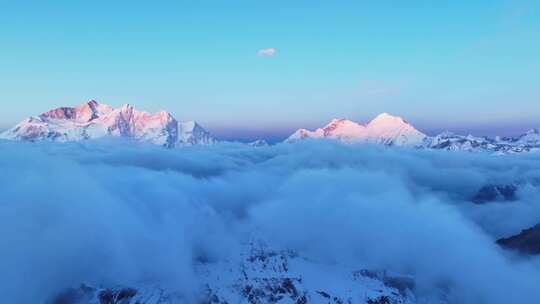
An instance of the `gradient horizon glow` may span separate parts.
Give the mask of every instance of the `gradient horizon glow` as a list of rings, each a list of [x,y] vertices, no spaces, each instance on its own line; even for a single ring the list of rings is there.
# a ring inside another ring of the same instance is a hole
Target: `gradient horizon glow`
[[[540,2],[515,0],[431,2],[419,1],[169,1],[153,2],[99,1],[88,2],[60,1],[0,1],[0,75],[1,91],[0,128],[5,128],[25,118],[59,106],[71,106],[93,99],[116,106],[127,102],[146,111],[169,110],[178,120],[196,120],[218,137],[226,139],[282,138],[300,127],[315,128],[338,116],[365,122],[382,111],[402,116],[422,131],[431,134],[445,129],[478,135],[512,135],[540,125]]]

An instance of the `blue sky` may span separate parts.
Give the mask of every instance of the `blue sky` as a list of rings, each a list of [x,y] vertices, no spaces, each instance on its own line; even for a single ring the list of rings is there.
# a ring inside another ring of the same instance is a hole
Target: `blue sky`
[[[0,1],[0,103],[0,126],[8,126],[26,117],[58,106],[79,104],[90,98],[114,105],[129,103],[147,111],[168,110],[181,120],[196,120],[220,137],[280,137],[299,127],[317,127],[337,116],[364,122],[382,111],[402,116],[424,131],[431,133],[446,129],[477,134],[513,134],[540,124],[540,2],[512,0],[486,1],[327,1],[48,1]],[[256,52],[266,48],[275,48],[274,56],[258,56]]]

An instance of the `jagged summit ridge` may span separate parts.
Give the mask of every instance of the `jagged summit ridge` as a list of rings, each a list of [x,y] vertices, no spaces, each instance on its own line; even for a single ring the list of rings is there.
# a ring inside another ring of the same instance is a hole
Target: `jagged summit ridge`
[[[28,141],[49,141],[62,142],[101,138],[109,136],[127,138],[168,147],[184,145],[212,144],[218,142],[213,136],[195,121],[178,122],[167,110],[151,113],[140,111],[128,103],[116,108],[91,100],[85,103],[75,107],[60,107],[25,119],[12,128],[0,134],[0,139]],[[465,136],[446,131],[434,136],[428,136],[417,129],[403,118],[386,113],[381,113],[367,123],[360,123],[342,118],[333,119],[323,127],[313,130],[299,129],[286,139],[286,144],[308,138],[322,138],[336,140],[347,143],[364,143],[441,150],[479,152],[489,152],[500,154],[540,151],[540,130],[532,129],[519,136],[513,137],[478,137],[471,135]],[[247,145],[252,146],[268,146],[268,142],[258,140]]]
[[[74,108],[70,107],[62,107],[51,110],[38,116],[43,120],[69,120],[79,122],[81,123],[88,122],[101,116],[111,112],[113,108],[107,105],[101,104],[94,100],[90,100],[90,101]]]
[[[34,141],[40,141],[44,140],[62,142],[101,138],[108,136],[134,139],[140,141],[147,142],[168,147],[181,145],[211,144],[217,142],[207,131],[194,121],[179,122],[169,113],[165,111],[160,111],[154,114],[138,110],[128,103],[116,109],[108,105],[99,103],[93,99],[83,104],[75,107],[62,107],[51,110],[36,116],[29,117],[10,129],[0,134],[0,138],[15,140]]]
[[[337,139],[341,141],[352,143],[360,142],[361,143],[371,143],[388,145],[393,146],[415,146],[421,144],[427,136],[416,129],[402,118],[385,113],[382,113],[366,124],[362,124],[346,119],[333,119],[325,126],[312,131],[304,129],[299,129],[286,140],[286,142],[292,142],[307,138],[322,138]]]

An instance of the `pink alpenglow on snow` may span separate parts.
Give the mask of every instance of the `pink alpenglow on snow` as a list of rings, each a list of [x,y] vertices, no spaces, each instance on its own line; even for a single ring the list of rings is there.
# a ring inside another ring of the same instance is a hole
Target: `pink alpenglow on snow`
[[[293,142],[307,138],[322,138],[335,139],[349,143],[368,143],[381,144],[395,146],[414,146],[422,144],[426,136],[400,117],[393,116],[383,112],[367,124],[362,124],[346,119],[334,119],[324,127],[312,131],[304,129],[299,129],[286,140],[286,142]]]
[[[41,141],[45,140],[50,141],[63,142],[102,138],[108,136],[134,139],[140,141],[170,147],[181,145],[212,144],[217,141],[204,129],[194,121],[184,122],[178,122],[170,113],[163,111],[153,114],[135,109],[132,105],[127,104],[115,109],[109,105],[97,103],[94,99],[84,104],[76,107],[63,107],[52,110],[37,116],[33,116],[24,120],[11,129],[1,134],[0,138],[14,140]]]

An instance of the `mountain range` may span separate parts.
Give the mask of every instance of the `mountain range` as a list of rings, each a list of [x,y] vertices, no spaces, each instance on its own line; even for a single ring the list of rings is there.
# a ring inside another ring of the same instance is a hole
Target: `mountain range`
[[[213,144],[217,141],[207,131],[194,121],[178,122],[170,113],[163,111],[153,114],[135,109],[132,105],[127,104],[115,109],[108,105],[99,103],[93,99],[86,103],[76,107],[63,107],[54,109],[36,116],[29,117],[10,129],[0,134],[0,138],[15,140],[34,141],[40,141],[45,140],[61,142],[95,139],[109,136],[127,138],[169,147],[180,145]]]
[[[91,100],[77,107],[60,107],[38,115],[29,117],[8,130],[0,134],[1,139],[32,141],[49,141],[62,142],[101,138],[109,136],[127,138],[159,145],[169,148],[188,145],[213,144],[219,141],[195,121],[179,122],[169,112],[163,111],[153,114],[138,110],[128,104],[116,108]],[[345,119],[334,119],[325,126],[312,131],[305,129],[299,129],[286,139],[284,143],[292,143],[305,139],[330,139],[348,143],[363,143],[441,150],[480,152],[490,152],[500,154],[540,151],[540,130],[533,129],[517,137],[478,137],[470,135],[466,136],[445,132],[435,136],[429,136],[418,130],[404,119],[386,113],[382,113],[369,122],[364,124]],[[257,147],[269,145],[263,140],[258,140],[248,144]]]
[[[478,137],[471,135],[459,135],[447,131],[435,136],[428,136],[420,131],[403,119],[386,113],[382,113],[366,124],[359,123],[345,119],[334,119],[325,126],[312,131],[305,129],[299,129],[284,141],[290,143],[306,139],[330,139],[348,143],[363,143],[380,144],[388,146],[396,146],[411,147],[422,149],[479,152],[490,152],[500,154],[540,151],[540,130],[533,129],[517,137]]]
[[[298,140],[309,138],[322,138],[335,139],[349,143],[359,143],[357,142],[400,146],[416,146],[420,144],[425,140],[427,136],[421,132],[417,130],[410,124],[401,118],[386,113],[382,113],[365,125],[346,119],[335,119],[325,126],[314,131],[303,129],[298,130],[285,140],[287,142],[294,142]]]

